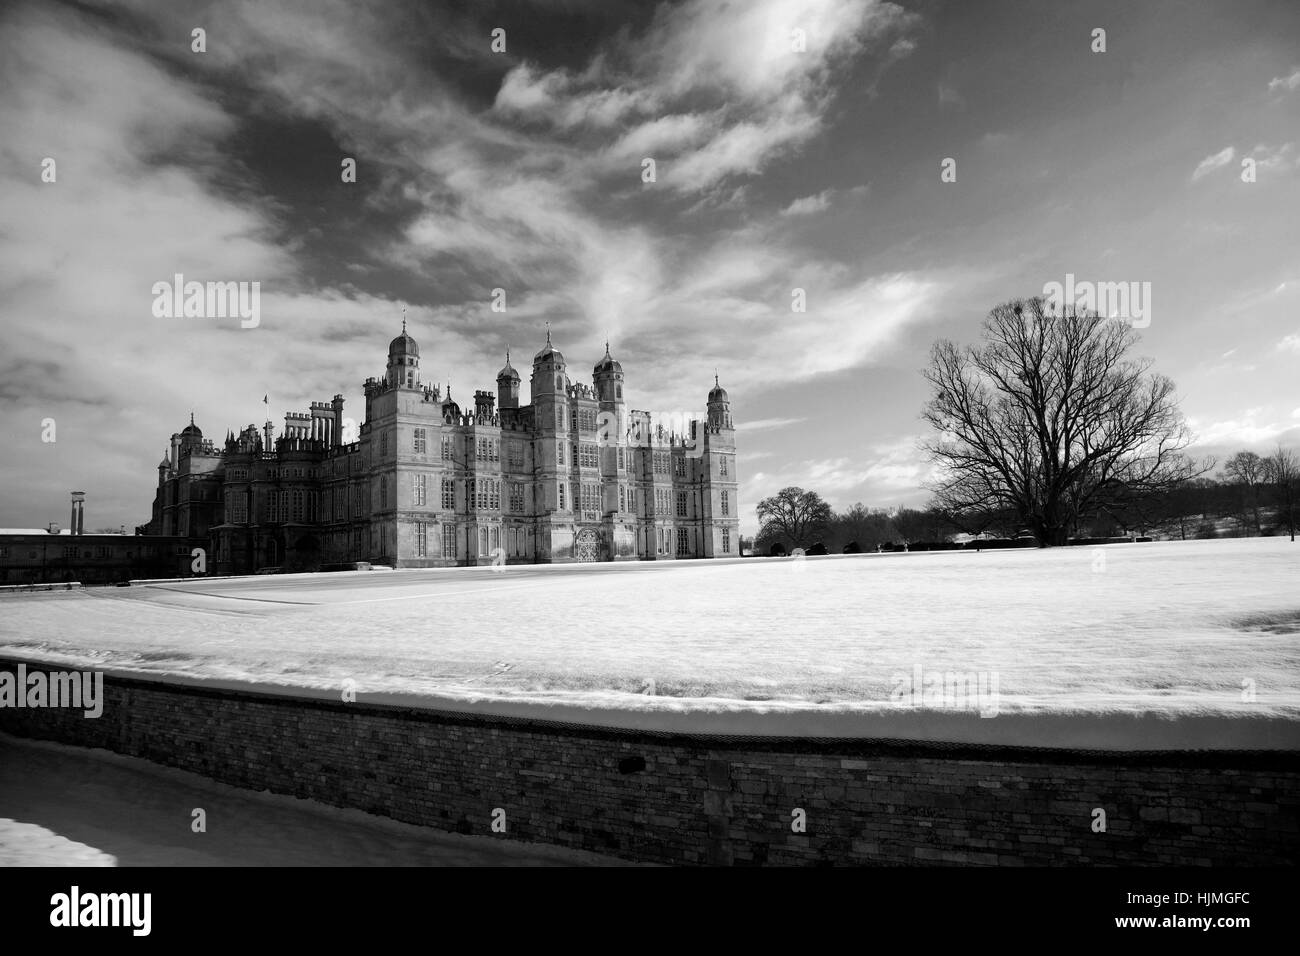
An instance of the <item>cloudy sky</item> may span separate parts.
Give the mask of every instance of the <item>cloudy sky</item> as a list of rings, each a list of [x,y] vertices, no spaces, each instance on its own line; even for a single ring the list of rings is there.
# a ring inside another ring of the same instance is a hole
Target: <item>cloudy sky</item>
[[[493,384],[507,344],[523,370],[551,327],[575,378],[588,379],[606,338],[625,367],[634,408],[701,411],[716,368],[734,400],[746,531],[758,499],[789,483],[817,489],[836,506],[922,504],[927,467],[916,450],[926,392],[918,372],[934,339],[972,340],[989,308],[1066,278],[1151,283],[1151,315],[1140,349],[1177,382],[1185,413],[1208,453],[1300,440],[1300,5],[1289,0],[1202,3],[880,2],[853,0],[459,2],[98,2],[9,4],[0,14],[0,399],[6,442],[0,465],[0,527],[66,522],[68,489],[86,489],[88,528],[146,521],[159,457],[191,411],[210,438],[264,418],[268,392],[273,419],[341,391],[359,417],[362,379],[380,373],[404,308],[422,351],[423,379],[451,384],[458,399]],[[261,282],[261,320],[155,318],[152,285],[179,272],[188,279]],[[506,313],[491,311],[492,289],[506,289]],[[357,182],[342,182],[341,162],[356,159]],[[55,419],[57,441],[41,442],[43,419]],[[805,290],[807,312],[791,311],[793,289]],[[956,182],[940,181],[946,158],[956,160]],[[194,28],[206,31],[206,53],[192,50]],[[1092,52],[1094,29],[1105,29],[1106,52]],[[644,159],[655,159],[655,183],[642,182]],[[55,160],[55,182],[41,180],[44,160]],[[496,28],[505,30],[506,51],[491,49]],[[1243,182],[1243,160],[1254,160],[1255,182]]]

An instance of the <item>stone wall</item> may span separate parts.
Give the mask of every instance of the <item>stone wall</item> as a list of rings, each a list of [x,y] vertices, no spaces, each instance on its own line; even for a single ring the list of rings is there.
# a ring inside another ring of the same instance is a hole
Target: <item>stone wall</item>
[[[443,829],[491,836],[504,811],[505,838],[553,843],[644,861],[693,864],[1192,864],[1209,865],[1294,863],[1300,856],[1300,754],[1223,752],[1102,753],[865,741],[682,736],[205,688],[107,676],[103,716],[88,720],[80,710],[0,707],[0,732],[110,750],[201,774],[232,785],[302,797]],[[1097,809],[1105,811],[1105,832],[1096,832]],[[0,660],[0,671],[15,671],[15,662]]]

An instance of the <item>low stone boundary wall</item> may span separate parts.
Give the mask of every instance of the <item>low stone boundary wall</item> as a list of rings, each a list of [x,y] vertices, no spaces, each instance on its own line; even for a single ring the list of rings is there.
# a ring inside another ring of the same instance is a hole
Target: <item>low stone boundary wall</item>
[[[616,729],[184,685],[110,675],[104,679],[102,716],[88,719],[78,707],[0,707],[0,731],[19,736],[101,748],[202,774],[230,785],[303,797],[442,829],[563,845],[645,861],[686,864],[1021,865],[1083,864],[1293,865],[1300,856],[1300,755],[1294,752],[1103,752],[889,741],[689,735]],[[0,660],[0,684],[17,670],[18,661]],[[24,663],[29,674],[58,667]]]

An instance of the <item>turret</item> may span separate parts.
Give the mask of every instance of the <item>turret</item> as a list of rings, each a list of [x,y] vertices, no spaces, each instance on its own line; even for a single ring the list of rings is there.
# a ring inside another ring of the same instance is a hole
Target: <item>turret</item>
[[[606,352],[601,361],[594,367],[593,374],[597,395],[603,410],[608,406],[612,407],[615,403],[622,404],[624,375],[621,363],[613,359],[610,353],[608,341],[606,343]]]
[[[406,320],[403,319],[401,334],[392,340],[389,347],[388,361],[386,369],[386,381],[390,386],[414,388],[419,387],[419,346],[406,332]]]
[[[532,375],[530,385],[532,398],[535,403],[540,396],[564,396],[567,383],[566,364],[563,354],[552,345],[550,331],[548,327],[545,346],[534,356]]]
[[[518,373],[510,363],[509,349],[507,347],[505,364],[497,376],[497,388],[498,404],[501,409],[515,409],[519,407],[519,388],[521,379]]]
[[[711,428],[734,428],[732,420],[728,393],[719,384],[717,375],[715,373],[715,387],[709,392],[708,401],[708,423]]]
[[[194,422],[194,416],[192,412],[190,424],[183,429],[179,437],[179,448],[182,456],[186,454],[191,450],[200,450],[203,444],[203,433]]]

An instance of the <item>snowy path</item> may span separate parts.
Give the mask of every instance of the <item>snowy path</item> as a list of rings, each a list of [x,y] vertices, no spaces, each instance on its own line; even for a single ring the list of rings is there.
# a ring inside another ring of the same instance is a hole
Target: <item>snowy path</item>
[[[311,801],[237,789],[189,773],[114,754],[45,743],[34,743],[0,735],[0,866],[37,865],[107,865],[134,866],[487,866],[628,865],[623,861],[584,852],[483,836],[464,836],[391,821],[359,811],[333,808]],[[207,833],[190,831],[194,808],[206,810]]]

